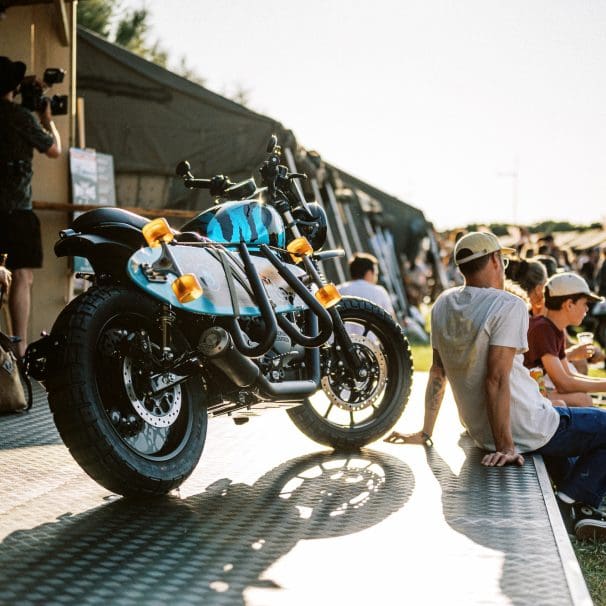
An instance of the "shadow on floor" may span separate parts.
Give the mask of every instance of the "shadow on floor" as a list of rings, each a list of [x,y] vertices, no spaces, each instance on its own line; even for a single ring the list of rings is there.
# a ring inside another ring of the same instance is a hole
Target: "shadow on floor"
[[[459,474],[455,474],[435,448],[426,448],[427,461],[442,490],[443,516],[452,529],[488,549],[504,553],[504,563],[500,581],[501,592],[515,605],[537,605],[554,606],[571,603],[571,599],[543,498],[532,459],[527,457],[524,466],[488,467],[481,465],[482,451],[476,448],[469,437],[463,435],[458,443],[467,455]],[[540,575],[531,574],[538,567],[543,568]]]
[[[396,457],[370,450],[349,455],[321,452],[296,458],[268,471],[254,485],[234,484],[228,479],[218,480],[199,494],[183,499],[173,496],[144,502],[118,498],[103,506],[75,516],[68,515],[33,529],[14,532],[0,544],[0,570],[4,580],[0,586],[0,603],[21,604],[35,603],[190,604],[244,604],[243,592],[250,587],[278,588],[272,580],[262,578],[263,572],[301,540],[335,537],[360,531],[377,524],[405,505],[414,489],[414,477],[409,467]]]

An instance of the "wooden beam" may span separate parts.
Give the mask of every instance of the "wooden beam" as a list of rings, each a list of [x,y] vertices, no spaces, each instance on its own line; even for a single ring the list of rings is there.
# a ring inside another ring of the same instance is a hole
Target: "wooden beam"
[[[70,40],[70,29],[67,17],[67,12],[65,4],[65,0],[54,0],[58,23],[58,34],[61,44],[66,47],[69,46]]]
[[[147,217],[169,217],[189,219],[199,215],[202,210],[159,209],[150,209],[138,207],[107,207],[110,208],[120,208]],[[98,205],[91,205],[77,204],[61,203],[41,201],[33,201],[33,208],[36,210],[44,210],[68,212],[82,212],[102,208]]]

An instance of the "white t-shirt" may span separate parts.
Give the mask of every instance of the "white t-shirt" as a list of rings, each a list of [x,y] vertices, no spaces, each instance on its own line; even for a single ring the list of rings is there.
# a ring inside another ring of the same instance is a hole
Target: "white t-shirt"
[[[358,279],[343,283],[337,288],[342,295],[359,297],[364,298],[381,307],[394,317],[394,311],[392,303],[388,293],[384,287],[367,281],[363,279]]]
[[[479,447],[489,450],[496,449],[486,410],[485,383],[489,345],[512,347],[516,349],[510,377],[511,400],[510,405],[511,429],[514,442],[520,452],[527,452],[535,450],[546,444],[554,434],[559,424],[559,416],[549,400],[540,394],[538,385],[523,364],[523,352],[527,350],[528,312],[525,304],[519,297],[499,289],[463,286],[450,289],[442,293],[433,306],[431,317],[431,333],[432,345],[439,353],[454,395],[461,421]]]

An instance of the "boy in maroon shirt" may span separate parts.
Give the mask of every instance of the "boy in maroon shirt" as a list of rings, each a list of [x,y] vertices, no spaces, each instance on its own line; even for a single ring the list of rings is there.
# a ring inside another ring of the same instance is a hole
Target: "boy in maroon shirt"
[[[552,400],[564,401],[568,406],[591,406],[592,402],[589,393],[606,391],[606,380],[587,377],[574,371],[566,361],[565,347],[566,343],[565,331],[568,326],[579,326],[588,310],[588,300],[602,300],[592,293],[584,279],[572,272],[553,275],[547,282],[545,288],[545,305],[547,309],[545,316],[536,316],[531,319],[528,334],[528,350],[524,356],[524,363],[527,368],[541,367],[556,388],[548,391],[548,397]]]

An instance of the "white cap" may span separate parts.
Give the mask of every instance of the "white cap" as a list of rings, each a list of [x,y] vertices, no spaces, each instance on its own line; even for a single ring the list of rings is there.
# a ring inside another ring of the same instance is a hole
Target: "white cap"
[[[515,252],[515,249],[502,247],[495,235],[489,232],[470,232],[459,239],[455,246],[454,257],[456,265],[460,265],[492,253],[499,251],[503,254],[511,254]]]
[[[568,272],[553,274],[546,283],[546,290],[551,297],[571,296],[579,294],[583,294],[589,299],[602,302],[603,298],[590,291],[588,284],[582,277],[574,273]]]

